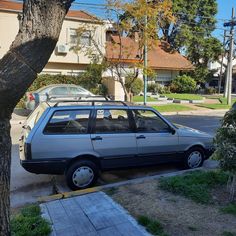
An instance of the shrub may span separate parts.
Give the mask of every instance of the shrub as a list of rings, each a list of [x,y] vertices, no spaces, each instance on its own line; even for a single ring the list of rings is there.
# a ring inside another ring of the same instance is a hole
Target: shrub
[[[212,87],[207,87],[209,88],[205,88],[205,94],[207,94],[211,95],[216,93],[216,89]]]
[[[196,89],[196,82],[191,77],[186,75],[181,75],[183,76],[177,76],[171,83],[170,88],[171,92],[182,93],[187,93],[194,92]]]
[[[147,89],[148,92],[153,93],[159,93],[160,89],[160,85],[155,83],[150,83],[152,84],[148,84]]]
[[[151,83],[153,84],[148,84],[147,89],[147,91],[153,93],[166,94],[170,93],[170,87],[168,86],[162,86],[156,83]]]
[[[28,90],[29,91],[34,91],[42,87],[53,84],[73,84],[80,85],[80,81],[78,77],[72,76],[63,75],[59,75],[41,74],[43,75],[38,75],[38,76],[32,84]]]
[[[126,77],[125,82],[126,89],[130,92],[134,94],[132,95],[138,95],[143,89],[143,82],[142,80],[138,78],[134,79],[131,77]]]
[[[213,155],[213,157],[219,160],[221,169],[230,173],[228,181],[227,188],[230,194],[230,201],[234,201],[236,182],[236,138],[235,140],[236,134],[236,109],[232,109],[226,113],[223,119],[221,126],[217,131],[216,136],[214,141],[216,146],[216,150]]]

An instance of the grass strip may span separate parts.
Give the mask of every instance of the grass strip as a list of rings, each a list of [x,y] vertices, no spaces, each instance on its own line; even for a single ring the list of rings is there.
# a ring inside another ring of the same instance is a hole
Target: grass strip
[[[146,228],[147,231],[153,235],[160,236],[167,236],[167,235],[164,231],[164,230],[162,226],[158,221],[154,219],[150,219],[149,217],[141,215],[141,216],[138,217],[138,223]]]
[[[42,219],[40,208],[38,205],[32,205],[21,209],[20,213],[16,215],[13,216],[11,220],[11,235],[14,236],[46,236],[50,235],[51,231],[50,223],[43,218]]]
[[[186,94],[175,93],[172,93],[168,94],[164,94],[164,96],[166,96],[168,98],[182,100],[201,100],[204,98],[200,95],[194,94],[190,94],[184,93]]]
[[[198,203],[206,204],[214,202],[211,195],[210,190],[216,186],[226,184],[228,177],[226,173],[218,171],[211,171],[207,172],[203,171],[193,171],[195,172],[188,173],[183,175],[160,179],[159,183],[159,187],[164,190],[171,192],[175,194],[181,195],[194,201]]]
[[[229,205],[221,209],[222,212],[224,213],[231,214],[236,216],[236,203],[230,203]]]
[[[165,104],[167,105],[151,106],[155,109],[160,112],[169,112],[184,111],[194,110],[193,108],[186,106],[178,104]]]
[[[223,104],[199,104],[196,106],[201,107],[202,107],[215,110],[216,109],[229,109],[230,107],[230,106]]]

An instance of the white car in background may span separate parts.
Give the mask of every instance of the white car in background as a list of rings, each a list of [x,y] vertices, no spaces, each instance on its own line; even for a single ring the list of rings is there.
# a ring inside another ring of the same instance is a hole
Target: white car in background
[[[39,103],[47,101],[50,98],[57,99],[70,100],[84,98],[88,97],[95,96],[94,94],[80,86],[79,86],[72,84],[53,84],[41,88],[35,91],[26,93],[26,99],[25,103],[26,109],[30,110],[34,110],[38,105]]]

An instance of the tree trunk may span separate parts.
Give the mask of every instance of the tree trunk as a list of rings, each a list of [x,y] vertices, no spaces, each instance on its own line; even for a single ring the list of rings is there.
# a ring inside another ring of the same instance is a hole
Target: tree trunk
[[[0,112],[0,235],[8,236],[10,231],[9,226],[9,220],[10,198],[9,194],[10,190],[10,177],[11,155],[11,147],[10,126],[10,112],[1,109]]]
[[[11,149],[10,126],[10,120],[12,112],[15,106],[35,79],[38,73],[40,73],[48,61],[50,56],[54,49],[58,39],[64,18],[71,4],[72,0],[24,0],[23,13],[20,20],[19,31],[7,54],[0,60],[0,169],[0,236],[10,235],[9,223],[10,205],[9,197],[10,193],[10,179]]]

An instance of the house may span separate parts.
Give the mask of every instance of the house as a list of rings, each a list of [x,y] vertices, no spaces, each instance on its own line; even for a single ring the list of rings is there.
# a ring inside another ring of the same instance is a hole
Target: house
[[[228,58],[225,56],[221,57],[223,56],[221,54],[218,61],[213,61],[209,62],[208,67],[208,69],[214,72],[213,77],[209,84],[209,85],[214,87],[218,87],[218,82],[220,78],[221,70],[221,64],[223,61],[222,73],[223,75],[222,82],[221,86],[224,87],[225,79],[226,75],[225,74],[228,62]],[[232,88],[232,92],[236,93],[236,59],[233,59],[233,65]]]
[[[194,66],[182,55],[175,51],[171,51],[168,43],[161,41],[155,41],[152,46],[148,51],[148,66],[154,74],[154,78],[151,78],[154,82],[164,86],[169,84],[181,71],[190,71],[194,69]],[[138,69],[138,64],[142,63],[143,61],[142,49],[139,48],[138,40],[137,36],[132,37],[120,37],[117,35],[112,33],[107,37],[108,41],[106,43],[106,60],[116,68],[108,70],[104,75],[104,77],[116,77],[116,73],[117,68],[116,63],[120,65],[121,73],[124,78],[128,73],[131,73]],[[117,92],[121,90],[118,88],[118,83],[116,86],[112,85],[112,81],[110,78],[110,83],[107,82],[107,85],[113,89],[113,93],[117,98]],[[138,77],[142,78],[143,74],[142,69],[139,69],[139,73]]]
[[[63,24],[59,39],[57,45],[50,58],[48,63],[43,70],[42,73],[53,74],[78,75],[86,69],[87,65],[91,62],[92,58],[101,54],[105,54],[105,25],[96,17],[91,15],[86,12],[77,10],[70,10],[67,14]],[[0,0],[0,5],[0,57],[1,59],[8,50],[18,31],[19,27],[18,14],[20,14],[22,10],[22,3],[4,0]],[[92,54],[88,56],[86,50],[75,50],[79,46],[84,49],[89,48],[92,52]],[[81,29],[80,35],[78,37],[78,29]]]

